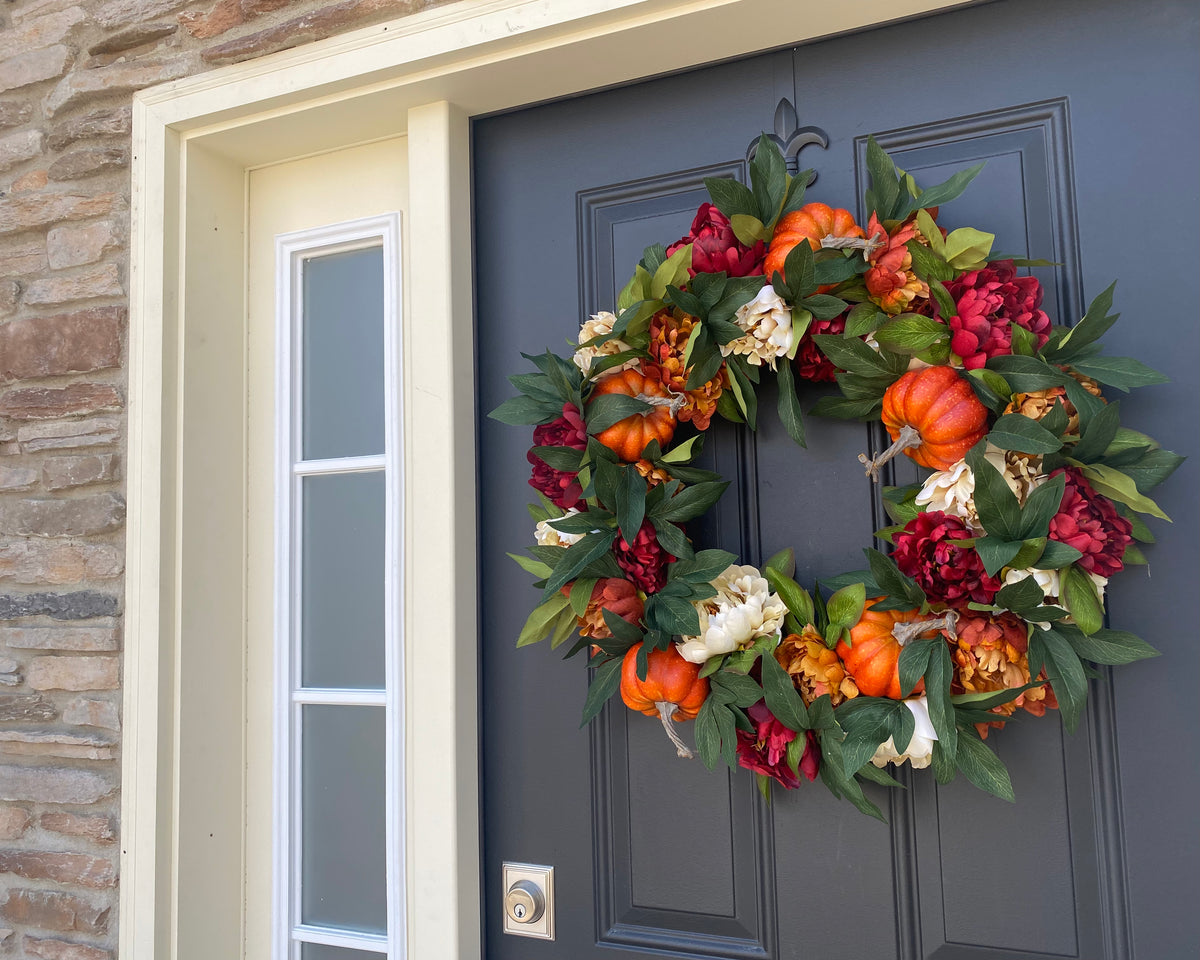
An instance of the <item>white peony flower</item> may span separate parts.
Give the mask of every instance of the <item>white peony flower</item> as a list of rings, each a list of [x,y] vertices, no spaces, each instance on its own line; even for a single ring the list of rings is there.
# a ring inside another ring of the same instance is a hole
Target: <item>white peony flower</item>
[[[721,346],[722,356],[745,355],[751,365],[761,365],[765,360],[774,371],[777,358],[792,356],[795,343],[790,306],[776,294],[772,286],[768,284],[762,288],[753,300],[738,309],[735,316],[735,323],[747,334]]]
[[[535,528],[535,536],[537,544],[543,546],[552,546],[567,547],[583,539],[586,534],[582,533],[570,533],[558,531],[550,525],[551,521],[578,514],[582,511],[571,507],[562,517],[539,521]]]
[[[588,376],[594,358],[613,355],[632,349],[631,345],[616,337],[596,346],[579,346],[573,356],[573,362]],[[611,333],[617,318],[612,312],[603,311],[593,316],[581,326],[578,342],[583,345],[596,338]],[[638,359],[630,359],[619,365],[604,372],[617,372],[638,366]]]
[[[918,698],[905,700],[905,706],[913,713],[915,724],[913,735],[904,753],[898,753],[891,737],[878,748],[871,761],[876,767],[883,768],[889,762],[898,765],[908,760],[913,768],[927,768],[931,762],[934,742],[938,739],[929,716],[927,696],[922,696]]]
[[[975,478],[972,470],[963,459],[947,470],[934,472],[925,482],[914,501],[918,506],[960,517],[976,532],[982,532],[974,499]],[[1040,457],[1011,456],[1001,449],[988,444],[984,457],[1001,474],[1022,505],[1031,490],[1045,482],[1047,478],[1040,473]]]
[[[685,660],[695,663],[703,663],[712,656],[726,654],[750,645],[757,639],[773,635],[778,636],[786,611],[783,601],[777,594],[772,593],[766,580],[754,566],[731,565],[712,582],[718,595],[695,604],[699,613],[700,633],[697,637],[685,637],[676,647]]]

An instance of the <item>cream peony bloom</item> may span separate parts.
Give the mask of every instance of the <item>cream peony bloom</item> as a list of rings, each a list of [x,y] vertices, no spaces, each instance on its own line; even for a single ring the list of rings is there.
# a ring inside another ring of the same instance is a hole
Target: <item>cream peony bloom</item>
[[[747,334],[721,346],[722,356],[746,355],[750,364],[758,366],[766,361],[774,371],[777,358],[791,356],[795,345],[792,324],[791,310],[787,303],[776,294],[772,286],[768,284],[762,288],[754,299],[737,310],[734,321]]]
[[[918,698],[905,700],[905,705],[914,715],[915,725],[913,735],[904,753],[898,753],[891,737],[878,748],[870,762],[881,769],[889,762],[898,765],[908,760],[913,768],[918,769],[928,767],[932,760],[933,743],[938,739],[929,716],[927,696],[922,696]]]
[[[699,613],[700,633],[697,637],[686,637],[676,646],[683,658],[693,663],[703,663],[712,656],[726,654],[750,645],[757,639],[778,634],[787,609],[779,596],[771,592],[766,580],[754,566],[731,565],[712,582],[718,595],[695,604]]]
[[[567,547],[583,539],[586,534],[582,533],[570,533],[558,531],[550,525],[551,520],[557,520],[581,513],[578,509],[570,508],[563,516],[539,521],[535,528],[535,536],[537,544],[543,546],[552,546]]]
[[[1047,601],[1060,595],[1060,579],[1058,571],[1029,568],[1019,570],[1011,569],[1005,574],[1003,585],[1006,586],[1020,582],[1030,577],[1034,579],[1042,590]]]
[[[610,356],[632,349],[631,345],[617,338],[596,346],[579,346],[572,357],[574,362],[587,377],[593,361],[596,357]],[[585,345],[591,340],[611,333],[617,318],[613,313],[604,311],[592,316],[581,327],[578,342]],[[637,359],[631,359],[604,372],[611,373],[633,368],[638,365]]]
[[[963,459],[948,470],[934,472],[926,481],[914,500],[917,505],[933,511],[939,511],[962,518],[975,532],[983,532],[973,498],[975,483],[974,473]],[[985,452],[985,458],[1002,476],[1022,505],[1031,490],[1045,482],[1047,478],[1040,473],[1040,457],[1017,456],[989,444]]]

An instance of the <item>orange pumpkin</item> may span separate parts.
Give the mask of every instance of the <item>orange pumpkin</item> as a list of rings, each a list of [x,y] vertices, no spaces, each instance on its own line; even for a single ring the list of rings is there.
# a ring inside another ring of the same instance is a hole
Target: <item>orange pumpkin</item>
[[[623,700],[629,708],[651,716],[658,716],[679,757],[690,760],[694,755],[673,728],[671,721],[691,719],[697,715],[709,692],[708,679],[698,677],[702,665],[685,661],[673,644],[664,650],[658,648],[649,650],[646,677],[644,681],[637,676],[637,656],[642,644],[637,643],[627,651],[622,664],[620,691]]]
[[[595,436],[599,441],[617,453],[625,462],[636,462],[641,458],[647,444],[656,439],[664,450],[672,438],[677,422],[670,405],[656,405],[647,412],[632,415],[614,424]],[[639,370],[629,369],[605,377],[596,383],[591,400],[601,395],[620,394],[636,397],[670,399],[669,393],[660,381],[646,377]]]
[[[953,367],[934,366],[907,372],[886,390],[882,404],[882,420],[893,440],[899,440],[905,427],[911,428],[904,452],[918,464],[937,470],[946,470],[961,460],[968,450],[988,433],[988,410],[976,396],[970,384]],[[913,429],[918,436],[910,436]]]
[[[896,624],[910,622],[921,617],[918,610],[874,610],[872,606],[883,598],[878,597],[868,600],[859,621],[850,631],[851,643],[840,640],[835,650],[861,693],[869,696],[902,699],[898,667],[898,661],[903,645],[893,635],[892,631]],[[920,680],[913,693],[921,693],[924,689],[924,681]]]
[[[769,281],[776,272],[783,273],[786,257],[799,242],[807,241],[814,253],[822,249],[821,240],[826,236],[864,238],[865,234],[849,211],[841,208],[832,208],[822,203],[810,203],[797,210],[783,216],[776,225],[764,264],[764,274]]]

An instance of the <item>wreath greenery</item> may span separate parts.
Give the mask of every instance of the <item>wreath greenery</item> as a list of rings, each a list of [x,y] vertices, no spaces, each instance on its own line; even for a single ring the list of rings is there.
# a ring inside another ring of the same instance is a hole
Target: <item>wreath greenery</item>
[[[1104,628],[1104,586],[1125,565],[1146,563],[1137,542],[1154,542],[1141,514],[1167,519],[1147,494],[1183,462],[1147,435],[1119,425],[1119,405],[1102,394],[1165,381],[1138,360],[1103,355],[1100,340],[1115,320],[1111,285],[1073,327],[1054,326],[1043,309],[1040,283],[1016,269],[1047,264],[992,253],[994,236],[968,226],[948,232],[937,225],[938,208],[963,192],[982,165],[923,190],[871,140],[865,228],[846,210],[804,201],[809,171],[790,177],[778,148],[764,135],[750,165],[750,184],[713,178],[688,237],[646,249],[616,307],[583,323],[574,356],[527,356],[537,371],[510,377],[519,393],[490,414],[504,423],[535,425],[531,462],[537,544],[512,558],[536,578],[543,595],[519,634],[518,647],[548,638],[554,648],[580,633],[568,656],[587,650],[594,671],[582,715],[586,725],[618,690],[629,707],[659,717],[681,756],[691,756],[675,726],[694,717],[696,750],[710,770],[719,758],[791,789],[819,775],[833,792],[882,820],[859,781],[898,785],[883,769],[889,762],[931,767],[940,783],[960,773],[987,793],[1013,800],[1009,774],[984,740],[1021,711],[1038,716],[1057,706],[1069,731],[1077,727],[1087,694],[1088,665],[1119,665],[1156,654],[1132,633]],[[695,463],[713,417],[757,426],[757,385],[769,370],[778,380],[778,417],[796,444],[806,445],[796,379],[837,381],[839,393],[816,402],[812,415],[882,422],[896,443],[875,459],[860,456],[873,480],[887,459],[903,453],[931,471],[924,483],[882,490],[893,525],[876,533],[892,550],[865,549],[868,568],[822,579],[811,592],[796,583],[791,549],[767,559],[761,571],[723,550],[695,548],[684,526],[715,504],[728,483]]]

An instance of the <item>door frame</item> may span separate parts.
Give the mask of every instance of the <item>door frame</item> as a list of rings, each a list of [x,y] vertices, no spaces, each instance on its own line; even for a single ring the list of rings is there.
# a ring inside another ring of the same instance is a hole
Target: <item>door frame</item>
[[[406,231],[403,397],[404,422],[405,552],[421,558],[404,566],[404,637],[443,637],[438,643],[409,643],[405,654],[408,956],[436,960],[480,957],[481,877],[479,835],[475,413],[470,186],[470,117],[972,4],[978,0],[875,0],[815,6],[784,0],[464,0],[410,16],[146,90],[134,96],[130,294],[128,485],[119,953],[126,960],[210,955],[215,930],[246,948],[244,825],[251,746],[246,743],[247,575],[247,306],[247,181],[251,168],[407,134],[411,206]]]

